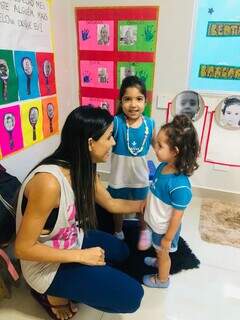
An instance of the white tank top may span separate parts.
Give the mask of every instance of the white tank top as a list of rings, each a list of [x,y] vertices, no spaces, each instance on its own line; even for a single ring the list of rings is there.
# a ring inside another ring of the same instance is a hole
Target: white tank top
[[[39,242],[54,248],[63,249],[81,248],[84,234],[81,228],[80,232],[77,226],[75,217],[76,213],[73,190],[67,179],[64,175],[59,166],[55,165],[41,165],[31,172],[29,176],[26,178],[21,187],[18,199],[16,219],[16,229],[18,231],[22,218],[22,201],[26,185],[33,177],[37,173],[43,172],[52,174],[58,181],[61,188],[61,192],[59,208],[57,220],[53,229],[49,234],[40,236],[38,240]],[[23,275],[28,284],[35,290],[40,293],[44,293],[48,289],[52,282],[61,263],[48,263],[20,260]]]

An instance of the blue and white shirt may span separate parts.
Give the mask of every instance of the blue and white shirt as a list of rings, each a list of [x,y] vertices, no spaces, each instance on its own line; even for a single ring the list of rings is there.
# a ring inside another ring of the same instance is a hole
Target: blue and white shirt
[[[192,195],[191,185],[189,179],[186,175],[182,174],[177,175],[175,174],[162,174],[162,170],[167,164],[166,162],[162,162],[158,167],[154,176],[153,181],[150,187],[150,191],[147,199],[147,203],[144,215],[144,219],[154,232],[161,234],[165,234],[168,229],[169,223],[172,216],[172,212],[173,208],[184,211],[188,205],[191,201]]]
[[[135,155],[134,155],[129,151],[129,146],[134,151],[134,153],[141,149],[144,140],[146,127],[144,122],[137,128],[133,128],[131,127],[127,128],[126,121],[124,114],[121,114],[114,117],[114,124],[113,135],[117,145],[113,146],[111,161],[111,170],[109,182],[109,186],[116,189],[123,188],[143,188],[149,186],[148,171],[146,156],[149,150],[152,140],[154,127],[155,125],[152,119],[144,116],[145,121],[148,128],[148,135],[142,151]],[[129,145],[128,147],[127,138],[127,130],[129,130]]]

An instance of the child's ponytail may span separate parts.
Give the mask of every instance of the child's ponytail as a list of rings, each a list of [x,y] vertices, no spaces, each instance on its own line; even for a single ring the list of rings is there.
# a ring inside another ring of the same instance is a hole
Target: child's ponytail
[[[198,165],[196,160],[199,154],[199,145],[198,136],[196,131],[191,120],[188,116],[184,115],[178,115],[169,123],[164,125],[162,128],[165,132],[168,138],[168,143],[170,148],[179,150],[176,158],[175,166],[179,174],[181,173],[185,174],[189,176],[193,174],[194,170],[198,169]]]

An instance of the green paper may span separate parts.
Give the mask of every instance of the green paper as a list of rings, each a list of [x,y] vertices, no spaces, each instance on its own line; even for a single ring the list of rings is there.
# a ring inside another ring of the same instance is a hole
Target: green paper
[[[123,79],[127,76],[134,75],[138,76],[145,84],[148,91],[152,91],[153,86],[153,82],[154,64],[149,62],[118,62],[117,73],[118,71],[118,88],[120,88],[121,83]]]
[[[9,50],[0,50],[0,63],[1,65],[4,60],[4,63],[7,63],[9,74],[7,80],[5,80],[6,89],[4,98],[4,80],[0,78],[0,105],[5,104],[7,104],[11,102],[18,101],[18,83],[14,65],[13,56],[13,51]]]
[[[144,52],[154,52],[156,48],[157,23],[156,20],[137,21],[132,20],[128,21],[118,21],[118,51]]]

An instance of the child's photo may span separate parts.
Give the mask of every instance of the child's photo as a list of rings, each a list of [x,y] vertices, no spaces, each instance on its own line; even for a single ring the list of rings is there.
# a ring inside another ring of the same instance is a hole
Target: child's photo
[[[97,24],[97,41],[98,45],[108,45],[109,43],[109,25],[105,24]]]
[[[215,111],[215,118],[217,123],[221,126],[227,129],[240,129],[240,96],[230,96],[221,101],[220,103],[217,107]]]
[[[120,44],[123,45],[130,45],[130,46],[135,44],[137,40],[137,25],[128,25],[126,26],[120,26]]]

